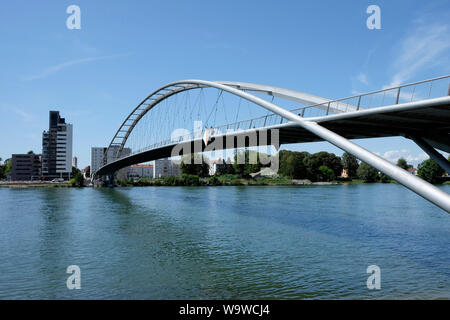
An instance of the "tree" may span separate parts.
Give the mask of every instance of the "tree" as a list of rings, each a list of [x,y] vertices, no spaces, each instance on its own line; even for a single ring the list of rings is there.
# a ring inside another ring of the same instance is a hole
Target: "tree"
[[[191,154],[183,157],[180,167],[182,174],[191,175],[196,175],[200,177],[205,177],[209,176],[209,166],[207,158],[201,154]]]
[[[320,166],[319,168],[320,176],[319,174],[320,181],[330,181],[334,179],[335,178],[335,174],[334,174],[333,170],[332,170],[326,166]]]
[[[382,183],[389,183],[391,182],[391,178],[387,175],[383,173],[381,173],[379,177],[379,181]]]
[[[319,168],[322,166],[326,166],[332,170],[335,176],[339,176],[341,174],[343,166],[342,167],[341,158],[332,153],[324,152],[320,152],[313,154],[303,160],[306,167],[306,174],[307,178],[313,181],[316,181],[320,180],[320,172]]]
[[[424,180],[425,180],[433,184],[441,183],[442,181],[442,177],[445,172],[445,170],[440,167],[433,159],[428,159],[419,164],[418,169],[418,176]]]
[[[74,177],[77,173],[81,173],[81,171],[77,168],[73,166],[72,167],[71,176]]]
[[[227,174],[234,174],[234,170],[233,165],[232,163],[228,163],[228,161],[223,164],[225,165],[221,165],[217,167],[215,175],[219,176]]]
[[[413,167],[411,166],[413,165],[408,164],[406,160],[403,158],[399,158],[397,162],[397,166],[405,170],[406,170]]]
[[[77,172],[70,180],[70,185],[73,187],[83,187],[84,185],[84,178],[81,172]]]
[[[305,159],[311,155],[306,152],[294,152],[287,150],[281,150],[279,154],[279,173],[285,176],[297,179],[306,179],[306,170]]]
[[[4,170],[3,172],[5,176],[9,174],[11,172],[12,168],[12,162],[11,158],[9,158],[4,161]]]
[[[31,150],[27,152],[28,155],[32,155],[35,153]]]
[[[235,173],[240,175],[243,177],[248,177],[252,173],[260,171],[262,166],[261,165],[260,156],[258,152],[246,150],[244,151],[236,151],[234,157],[234,161],[233,166]]]
[[[342,155],[342,164],[343,168],[347,170],[348,176],[351,178],[356,177],[356,172],[359,166],[359,164],[357,158],[350,154],[346,152]]]
[[[377,181],[378,177],[378,172],[377,170],[366,163],[362,162],[358,168],[357,171],[357,176],[365,182],[373,182]]]

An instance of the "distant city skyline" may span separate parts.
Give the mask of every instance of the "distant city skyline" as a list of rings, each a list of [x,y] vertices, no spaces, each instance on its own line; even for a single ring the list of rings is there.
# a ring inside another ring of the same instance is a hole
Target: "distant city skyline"
[[[26,11],[20,3],[6,3],[0,13],[0,38],[3,44],[0,56],[3,62],[0,91],[0,133],[3,137],[0,157],[4,159],[32,150],[37,153],[42,153],[41,139],[50,110],[58,110],[74,125],[72,154],[78,158],[78,167],[83,168],[90,164],[91,147],[108,145],[116,129],[132,109],[153,90],[168,82],[188,78],[245,81],[279,86],[334,99],[391,86],[426,79],[450,73],[450,43],[448,39],[450,28],[450,7],[447,1],[391,1],[307,2],[280,1],[275,7],[272,1],[258,1],[218,3],[207,1],[164,3],[117,3],[106,1],[78,1],[83,20],[80,31],[66,29],[67,2],[40,1],[27,4]],[[428,156],[413,143],[403,137],[357,141],[363,146],[394,162],[401,156],[415,166]],[[294,150],[304,150],[312,153],[324,150],[341,155],[342,151],[327,143],[308,143],[282,146]],[[381,30],[369,30],[366,26],[366,7],[376,3],[381,9]]]

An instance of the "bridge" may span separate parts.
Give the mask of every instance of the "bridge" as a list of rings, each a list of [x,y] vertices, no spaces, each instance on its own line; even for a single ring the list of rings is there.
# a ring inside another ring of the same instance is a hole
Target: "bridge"
[[[133,109],[117,130],[106,152],[112,155],[105,165],[93,173],[93,177],[107,176],[111,178],[117,170],[135,164],[183,154],[241,147],[273,145],[277,150],[281,144],[323,141],[327,141],[367,163],[446,211],[450,213],[450,195],[356,144],[353,139],[401,136],[412,140],[443,168],[450,173],[450,163],[436,149],[450,153],[450,75],[334,100],[292,90],[258,84],[224,81],[184,80],[170,83],[154,91]]]

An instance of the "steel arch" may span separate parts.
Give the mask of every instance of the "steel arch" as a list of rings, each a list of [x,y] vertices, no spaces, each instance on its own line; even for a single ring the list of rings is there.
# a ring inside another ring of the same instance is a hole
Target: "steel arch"
[[[185,91],[207,87],[220,89],[213,85],[218,84],[244,91],[257,92],[286,99],[295,102],[313,106],[322,109],[326,108],[322,105],[332,100],[321,97],[293,90],[271,86],[242,82],[220,81],[184,80],[170,83],[157,89],[139,103],[126,118],[116,132],[107,149],[106,154],[108,154],[112,147],[118,147],[117,152],[114,158],[119,158],[128,138],[136,125],[145,114],[158,104],[171,96]],[[332,112],[338,113],[345,111],[342,105],[340,110],[338,105]],[[345,105],[347,109],[347,111],[349,105]]]

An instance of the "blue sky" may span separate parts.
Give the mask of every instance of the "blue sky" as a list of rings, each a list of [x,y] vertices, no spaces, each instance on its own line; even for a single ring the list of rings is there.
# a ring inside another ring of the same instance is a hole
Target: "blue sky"
[[[90,146],[106,146],[117,128],[131,109],[153,90],[168,82],[190,78],[254,82],[292,89],[330,98],[339,98],[396,84],[417,81],[450,73],[450,1],[242,1],[59,1],[5,1],[0,4],[0,157],[7,158],[13,153],[41,152],[41,134],[48,126],[48,110],[57,109],[74,127],[74,153],[79,159],[79,167],[88,166],[90,159]],[[411,142],[403,138],[357,140],[361,145],[393,161],[401,155],[416,164],[425,158],[422,151]],[[81,30],[66,29],[66,7],[76,3],[81,9]],[[367,8],[371,3],[381,7],[381,30],[370,30],[366,28]],[[291,149],[313,152],[325,150],[341,154],[340,150],[326,143],[287,145]]]

